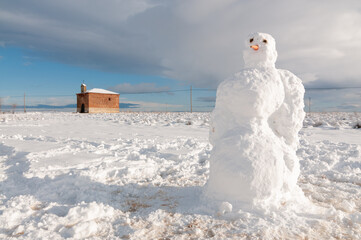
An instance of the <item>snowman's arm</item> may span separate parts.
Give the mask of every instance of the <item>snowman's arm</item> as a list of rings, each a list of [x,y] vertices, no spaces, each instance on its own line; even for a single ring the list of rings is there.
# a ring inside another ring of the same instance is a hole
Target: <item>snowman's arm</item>
[[[213,145],[214,145],[215,128],[214,119],[213,121],[214,117],[214,111],[212,111],[210,116],[209,131],[209,140],[212,146]]]
[[[301,80],[296,76],[290,72],[286,70],[279,70],[279,73],[284,85],[285,93],[285,98],[279,110],[272,116],[271,120],[274,127],[274,131],[281,136],[285,138],[286,142],[291,145],[297,145],[298,141],[298,133],[302,127],[305,114],[304,111],[304,93],[305,91]]]
[[[242,76],[243,72],[240,72],[234,77],[225,80],[218,86],[215,107],[210,116],[209,140],[212,145],[219,139],[221,139],[232,134],[237,134],[234,130],[234,126],[239,126],[249,119],[258,115],[263,110],[258,106],[261,104],[255,105],[259,108],[254,108],[255,103],[258,102],[259,96],[256,88],[250,83],[246,81],[245,77]]]
[[[285,103],[289,106],[291,111],[290,118],[293,126],[297,132],[301,130],[303,122],[305,116],[304,107],[304,98],[305,90],[301,80],[297,76],[290,72],[286,70],[280,70],[281,74],[281,78],[283,74],[285,93]]]

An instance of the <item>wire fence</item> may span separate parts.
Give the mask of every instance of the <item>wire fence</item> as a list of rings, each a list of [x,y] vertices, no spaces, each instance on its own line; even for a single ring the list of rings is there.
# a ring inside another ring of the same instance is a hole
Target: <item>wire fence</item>
[[[191,87],[182,89],[144,92],[136,92],[120,93],[120,111],[175,112],[208,112],[212,111],[215,105],[216,93],[216,89],[196,88]],[[305,112],[327,112],[344,111],[361,112],[361,87],[334,87],[332,88],[306,88],[305,97]],[[76,112],[76,93],[63,95],[34,95],[25,93],[24,95],[10,96],[0,96],[0,112],[5,113],[44,111],[57,111]]]

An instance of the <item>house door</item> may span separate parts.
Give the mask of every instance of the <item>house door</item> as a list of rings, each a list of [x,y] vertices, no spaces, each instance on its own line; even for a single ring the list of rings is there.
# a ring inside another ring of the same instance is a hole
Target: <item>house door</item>
[[[83,103],[81,106],[81,112],[79,113],[85,113],[85,105]]]

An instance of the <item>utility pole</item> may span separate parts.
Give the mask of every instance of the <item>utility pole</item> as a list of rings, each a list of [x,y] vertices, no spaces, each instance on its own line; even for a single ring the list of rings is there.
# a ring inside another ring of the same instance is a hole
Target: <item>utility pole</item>
[[[25,100],[26,94],[24,92],[24,113],[26,113],[26,101]]]
[[[192,84],[190,87],[190,111],[192,114]]]

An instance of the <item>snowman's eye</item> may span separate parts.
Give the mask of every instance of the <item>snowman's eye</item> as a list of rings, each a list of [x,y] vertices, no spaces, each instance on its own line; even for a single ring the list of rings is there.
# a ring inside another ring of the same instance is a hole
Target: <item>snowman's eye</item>
[[[252,37],[250,40],[250,43],[252,43],[254,39]]]
[[[262,41],[265,43],[267,43],[267,40],[265,39]]]

